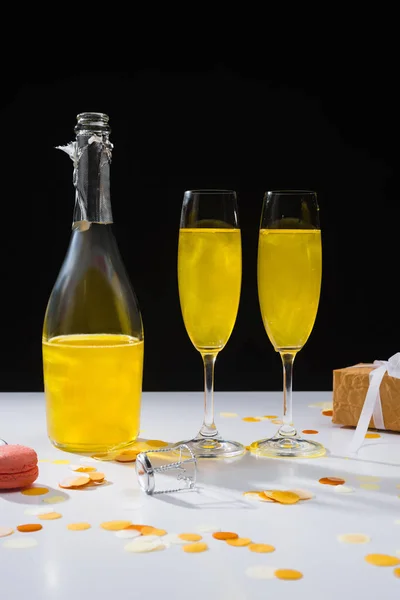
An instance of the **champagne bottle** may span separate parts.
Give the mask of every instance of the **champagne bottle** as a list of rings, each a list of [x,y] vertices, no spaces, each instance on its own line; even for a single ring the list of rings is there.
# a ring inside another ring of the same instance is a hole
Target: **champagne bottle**
[[[48,302],[44,320],[42,349],[48,437],[54,446],[70,452],[105,452],[127,446],[135,440],[139,434],[144,344],[143,326],[140,310],[121,258],[112,229],[112,214],[110,196],[110,169],[112,145],[109,139],[110,131],[108,115],[101,113],[82,113],[77,116],[76,141],[59,148],[67,152],[74,162],[73,180],[75,189],[75,203],[70,244]]]

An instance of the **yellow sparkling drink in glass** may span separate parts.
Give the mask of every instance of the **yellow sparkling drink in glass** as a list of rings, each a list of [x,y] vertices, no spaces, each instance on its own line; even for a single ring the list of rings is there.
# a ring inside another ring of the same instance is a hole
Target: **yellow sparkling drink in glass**
[[[269,338],[276,350],[300,350],[306,342],[312,330],[318,309],[321,281],[322,267],[321,234],[320,229],[260,229],[258,255],[258,288],[261,313],[264,325]]]
[[[52,440],[57,440],[58,444],[69,448],[94,451],[98,448],[102,450],[125,444],[127,440],[134,440],[139,432],[144,342],[127,335],[117,334],[82,334],[59,336],[43,342],[43,360],[48,430],[49,436]]]
[[[237,314],[240,296],[242,264],[240,229],[230,228],[181,228],[179,234],[178,261],[178,280],[181,309],[187,332],[194,346],[201,352],[220,351],[228,341],[234,326]]]

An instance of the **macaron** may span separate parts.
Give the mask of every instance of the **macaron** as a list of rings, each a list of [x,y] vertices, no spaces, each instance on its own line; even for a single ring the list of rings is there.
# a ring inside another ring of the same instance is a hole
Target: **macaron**
[[[10,445],[0,446],[0,489],[9,489],[22,488],[31,485],[37,478],[39,473],[37,464],[38,460],[37,453],[31,448],[21,445]]]

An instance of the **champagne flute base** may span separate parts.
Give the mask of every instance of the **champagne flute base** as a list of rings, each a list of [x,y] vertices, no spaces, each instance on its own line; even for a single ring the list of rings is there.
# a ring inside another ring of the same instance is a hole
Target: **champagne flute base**
[[[315,458],[324,456],[327,453],[325,447],[320,443],[298,437],[285,437],[277,435],[272,438],[260,440],[252,443],[250,446],[250,451],[257,456],[263,457],[280,458]]]
[[[183,441],[179,442],[173,446],[179,453],[178,447],[182,444],[187,445],[192,451],[196,458],[228,458],[238,456],[243,454],[247,451],[244,446],[238,442],[223,440],[219,438],[209,438],[200,437],[187,441]],[[189,452],[185,453],[184,449],[181,454],[190,456]]]

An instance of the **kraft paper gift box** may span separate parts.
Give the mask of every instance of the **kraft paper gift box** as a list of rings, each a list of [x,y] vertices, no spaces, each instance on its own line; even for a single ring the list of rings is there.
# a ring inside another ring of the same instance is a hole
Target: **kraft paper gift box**
[[[357,425],[366,431],[368,427],[396,431],[400,431],[400,352],[387,361],[376,361],[372,364],[361,363],[354,366],[333,370],[333,408],[332,423],[356,427]]]

